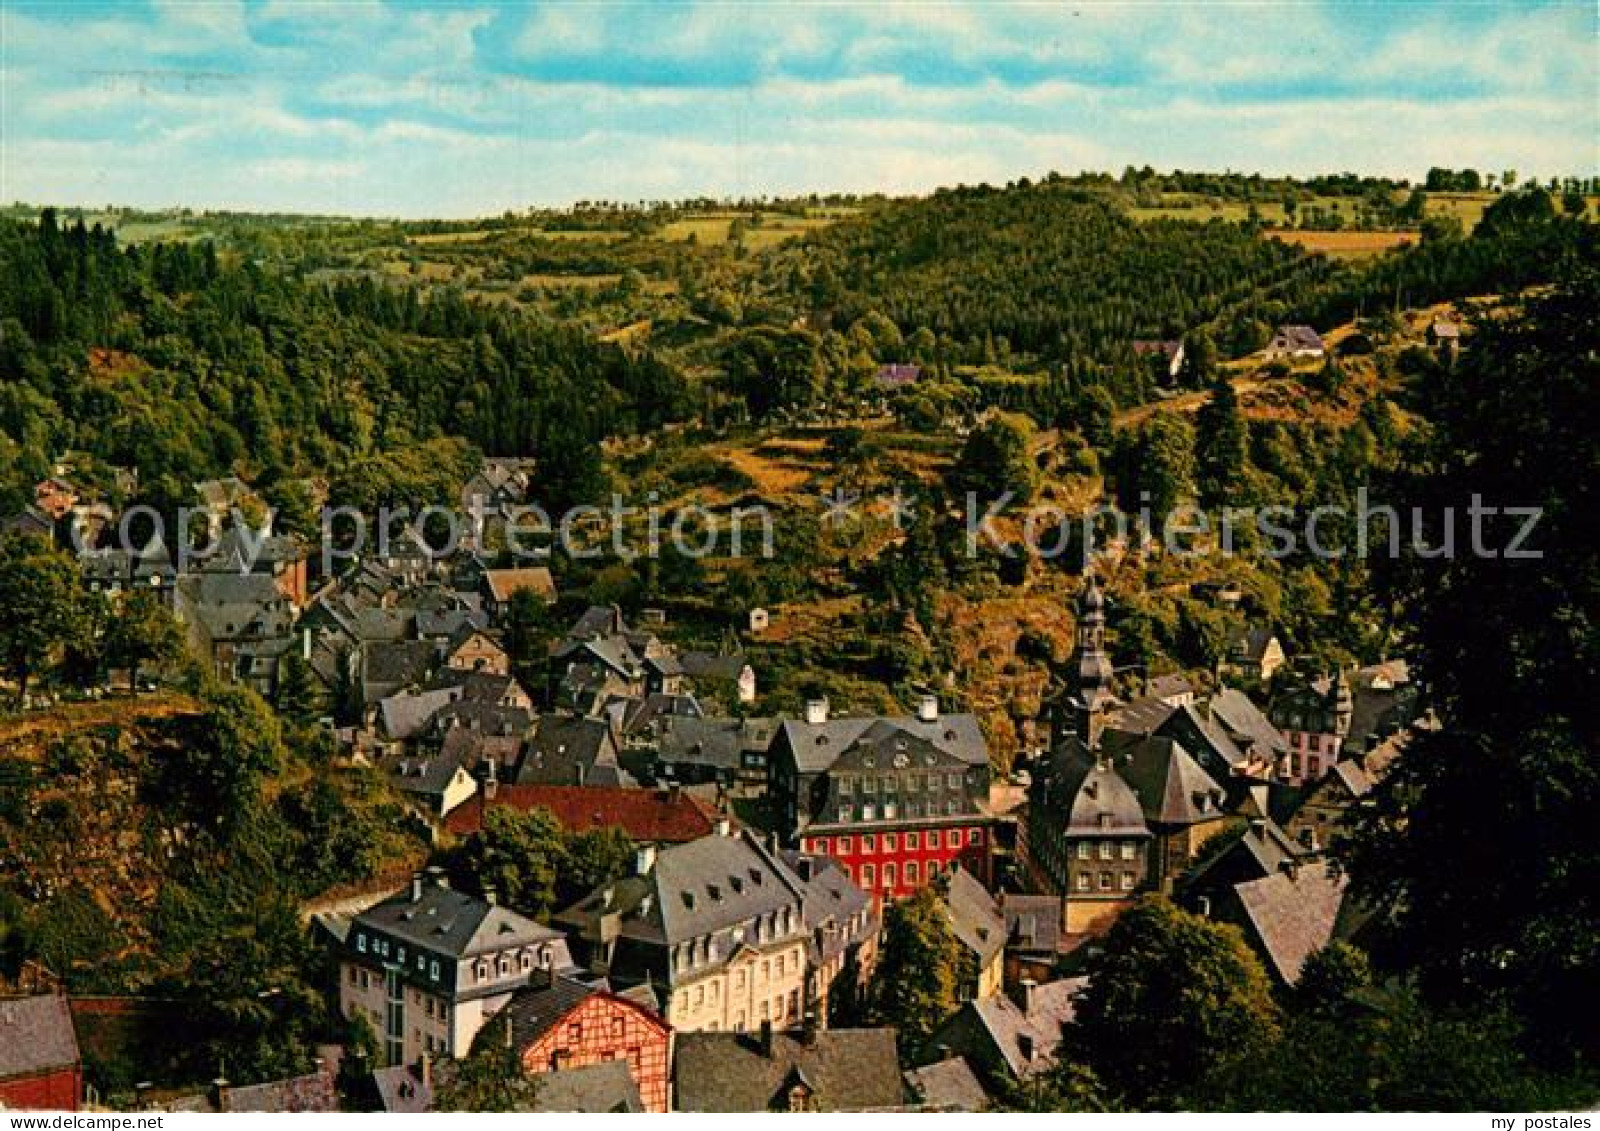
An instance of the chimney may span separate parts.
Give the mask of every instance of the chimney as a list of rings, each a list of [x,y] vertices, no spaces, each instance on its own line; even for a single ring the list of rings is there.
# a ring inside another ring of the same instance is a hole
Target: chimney
[[[216,1112],[221,1113],[227,1111],[230,1097],[230,1084],[223,1076],[219,1076],[211,1082],[210,1097],[212,1105]]]
[[[498,894],[496,889],[492,886],[485,886],[483,890],[483,898],[485,902],[491,906],[496,906],[498,902]]]
[[[732,835],[732,830],[731,821],[726,817],[722,817],[717,820],[715,827],[716,835],[722,837],[728,837]]]
[[[447,889],[451,886],[444,868],[434,865],[426,869],[425,873],[430,883],[437,888]]]
[[[1023,1012],[1027,1015],[1031,1015],[1033,1011],[1038,983],[1034,978],[1025,978],[1020,981],[1021,999],[1021,1005]]]
[[[760,1045],[762,1055],[770,1060],[773,1056],[774,1050],[774,1033],[772,1021],[768,1019],[761,1022],[760,1031]]]
[[[803,1045],[809,1048],[816,1045],[820,1027],[818,1014],[816,1008],[812,1007],[804,1011],[801,1032],[801,1040]]]
[[[1265,818],[1261,817],[1256,817],[1251,819],[1250,824],[1251,831],[1256,837],[1260,838],[1265,836],[1267,822]]]
[[[411,901],[415,903],[420,901],[422,897],[424,880],[423,873],[419,872],[413,875],[411,886]]]
[[[635,856],[635,871],[638,876],[646,876],[654,866],[657,854],[657,847],[652,844],[644,844],[637,848]]]
[[[808,856],[800,856],[796,862],[796,871],[799,877],[802,881],[807,883],[811,882],[813,875],[813,860]]]
[[[932,694],[923,694],[920,699],[917,712],[918,721],[928,723],[936,722],[939,717],[939,706],[937,696]]]
[[[827,722],[829,714],[829,704],[826,698],[807,700],[805,708],[805,722],[810,725],[819,725]]]
[[[1211,914],[1211,902],[1209,896],[1200,896],[1197,900],[1197,909],[1200,916],[1205,918],[1209,918]]]

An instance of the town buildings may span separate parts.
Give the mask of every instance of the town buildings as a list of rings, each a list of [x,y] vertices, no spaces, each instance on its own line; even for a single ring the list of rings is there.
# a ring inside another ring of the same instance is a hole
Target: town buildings
[[[562,934],[488,901],[452,889],[438,872],[415,877],[407,889],[357,915],[348,928],[340,954],[339,1003],[344,1017],[365,1017],[381,1041],[385,1063],[392,1065],[415,1063],[422,1056],[464,1056],[483,1025],[538,974],[575,972],[570,952]]]
[[[781,722],[769,753],[771,802],[778,815],[779,833],[787,843],[840,860],[848,876],[880,901],[906,896],[957,863],[986,880],[989,876],[989,850],[993,819],[987,807],[991,777],[987,745],[973,715],[942,715],[936,697],[924,696],[914,717],[829,717],[826,701],[810,702],[802,719]]]

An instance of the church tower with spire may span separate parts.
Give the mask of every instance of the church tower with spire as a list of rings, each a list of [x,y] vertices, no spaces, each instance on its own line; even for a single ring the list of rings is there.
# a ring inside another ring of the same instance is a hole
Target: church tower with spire
[[[1096,576],[1090,572],[1077,602],[1076,643],[1070,666],[1069,681],[1062,716],[1062,732],[1076,735],[1086,748],[1093,750],[1098,746],[1099,735],[1106,713],[1118,702],[1112,690],[1113,667],[1105,646],[1105,597]]]

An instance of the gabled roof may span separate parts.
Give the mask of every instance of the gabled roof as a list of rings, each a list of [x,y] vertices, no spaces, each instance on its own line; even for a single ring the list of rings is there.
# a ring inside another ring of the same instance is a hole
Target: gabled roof
[[[1054,954],[1059,950],[1061,941],[1062,903],[1060,896],[1044,895],[1019,895],[1007,894],[1001,908],[1005,918],[1007,933],[1007,947],[1031,954]]]
[[[901,1106],[903,1094],[894,1029],[834,1029],[817,1031],[810,1045],[794,1034],[772,1033],[770,1055],[763,1050],[761,1035],[720,1032],[678,1033],[674,1073],[678,1110],[696,1112],[758,1112],[786,1107],[786,1088],[800,1082],[809,1092],[810,1101],[818,1111],[858,1111]]]
[[[994,899],[976,878],[958,866],[951,869],[945,898],[951,927],[958,940],[977,957],[981,969],[1003,950],[1007,939],[1006,922]]]
[[[988,1108],[990,1101],[987,1093],[964,1057],[956,1056],[923,1067],[909,1070],[903,1075],[911,1096],[927,1107],[948,1112],[981,1112]]]
[[[1239,748],[1250,747],[1257,756],[1274,759],[1288,753],[1288,744],[1283,735],[1249,697],[1239,690],[1224,687],[1209,699],[1208,708],[1211,720],[1225,730]]]
[[[1189,825],[1222,818],[1225,790],[1203,770],[1176,740],[1161,736],[1142,736],[1124,744],[1113,742],[1116,736],[1106,735],[1106,747],[1114,752],[1117,771],[1137,795],[1146,821],[1167,825]]]
[[[522,785],[599,785],[620,786],[637,785],[636,779],[618,764],[616,745],[610,728],[605,721],[585,716],[550,715],[540,719],[536,730],[527,743],[523,760],[516,777],[516,783]]]
[[[0,1080],[73,1068],[80,1063],[80,1054],[68,1001],[66,996],[51,994],[26,998],[0,1001]]]
[[[1243,925],[1260,947],[1277,977],[1289,985],[1297,982],[1305,959],[1331,941],[1345,897],[1346,879],[1333,873],[1326,862],[1316,861],[1277,871],[1263,878],[1236,884],[1234,890],[1247,922]]]
[[[804,887],[787,865],[749,834],[713,835],[659,850],[645,875],[632,875],[592,894],[558,918],[564,922],[584,923],[603,915],[619,915],[622,934],[660,944],[670,945],[699,938],[788,910],[798,913]],[[794,931],[806,929],[797,914]]]
[[[435,714],[454,700],[456,693],[452,688],[439,688],[417,692],[403,692],[383,698],[378,704],[379,720],[382,729],[389,738],[399,741],[409,739],[422,732]]]
[[[584,1114],[633,1113],[646,1111],[640,1091],[626,1060],[615,1060],[544,1073],[539,1076],[532,1107],[535,1112],[567,1112]]]
[[[517,991],[505,1007],[506,1015],[510,1022],[512,1047],[520,1053],[553,1029],[568,1015],[590,997],[601,991],[597,987],[572,978],[553,973],[541,984],[537,978],[534,983]]]
[[[414,1067],[405,1064],[375,1070],[372,1074],[372,1080],[383,1109],[386,1113],[413,1114],[426,1113],[432,1109],[433,1091],[431,1083],[425,1083]]]
[[[484,803],[489,807],[503,807],[525,812],[539,807],[548,811],[569,831],[582,832],[597,828],[620,827],[634,842],[657,844],[685,843],[713,833],[717,816],[702,803],[686,793],[605,786],[503,785],[497,787],[495,799]],[[446,820],[446,827],[455,835],[468,835],[481,827],[482,811],[476,803],[456,808]]]
[[[689,650],[678,657],[679,666],[683,674],[693,679],[723,680],[730,681],[738,680],[747,666],[747,658],[742,654],[722,654]]]

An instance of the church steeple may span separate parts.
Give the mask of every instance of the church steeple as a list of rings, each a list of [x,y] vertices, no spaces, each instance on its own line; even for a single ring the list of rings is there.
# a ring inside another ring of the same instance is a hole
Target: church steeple
[[[1117,702],[1112,690],[1113,667],[1105,646],[1105,597],[1094,574],[1089,573],[1077,602],[1076,646],[1073,654],[1063,722],[1065,730],[1072,732],[1089,748],[1097,746],[1104,713]]]

